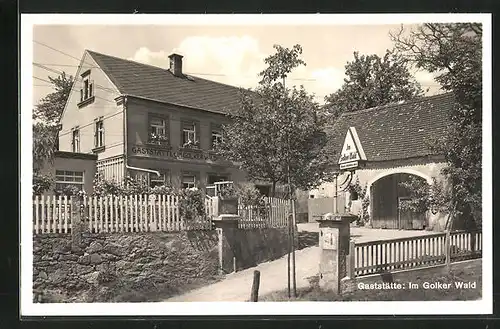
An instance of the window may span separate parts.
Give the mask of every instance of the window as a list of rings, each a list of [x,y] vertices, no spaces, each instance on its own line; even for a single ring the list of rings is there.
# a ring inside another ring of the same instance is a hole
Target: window
[[[78,107],[80,108],[89,104],[93,102],[94,98],[94,85],[93,80],[90,79],[90,70],[86,70],[81,76],[82,82],[80,92],[80,102],[78,103]]]
[[[89,99],[94,96],[93,91],[93,87],[94,83],[90,79],[90,71],[86,71],[82,76],[83,80],[82,88],[80,90],[80,98],[81,96],[80,102],[83,102]]]
[[[183,123],[182,130],[183,133],[182,138],[183,147],[198,147],[199,143],[197,137],[196,126],[195,122],[190,122],[188,123]]]
[[[72,152],[79,153],[80,151],[80,133],[79,129],[75,128],[72,132]]]
[[[195,175],[190,174],[186,174],[182,176],[182,187],[185,188],[194,188],[196,185],[196,179]]]
[[[102,119],[98,119],[95,123],[95,143],[94,141],[95,148],[103,147],[104,145],[104,124]]]
[[[223,138],[222,131],[220,128],[221,127],[213,127],[212,130],[212,136],[211,147],[212,149],[216,149],[217,145],[220,145],[222,142]]]
[[[157,186],[162,186],[166,184],[166,174],[164,173],[160,173],[160,177],[155,174],[150,174],[149,185],[152,189],[153,188]]]
[[[83,172],[74,171],[56,170],[55,185],[55,191],[61,191],[67,188],[75,187],[79,190],[83,190]]]
[[[155,144],[164,144],[168,143],[167,122],[165,118],[158,116],[149,116],[149,131],[150,133],[148,142]]]

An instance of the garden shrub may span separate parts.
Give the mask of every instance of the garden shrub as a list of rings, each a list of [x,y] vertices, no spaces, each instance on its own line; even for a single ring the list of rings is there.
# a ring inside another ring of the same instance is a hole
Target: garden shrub
[[[34,195],[40,195],[44,193],[45,191],[49,190],[54,181],[53,177],[49,175],[45,175],[38,173],[34,173],[33,176],[33,187],[32,185]]]
[[[235,190],[238,197],[243,207],[248,207],[252,209],[257,210],[259,215],[262,219],[268,214],[266,202],[264,196],[260,192],[255,186],[254,184],[248,183],[243,183],[236,186]]]
[[[142,195],[143,198],[164,195],[179,196],[179,214],[188,227],[193,227],[202,222],[206,219],[204,197],[202,191],[196,188],[186,189],[176,189],[167,185],[151,187],[140,183],[129,176],[127,176],[122,184],[112,181],[108,181],[104,179],[97,173],[94,182],[94,196],[107,196],[111,195],[118,196],[129,196]],[[128,211],[129,218],[132,218],[134,209],[129,208],[125,210]],[[149,206],[146,210],[148,217],[150,209]],[[121,212],[120,206],[118,211]]]
[[[204,220],[206,215],[205,208],[204,196],[201,190],[194,188],[188,189],[182,189],[177,192],[177,194],[179,197],[179,213],[181,217],[185,219],[187,225],[192,226],[197,224]]]

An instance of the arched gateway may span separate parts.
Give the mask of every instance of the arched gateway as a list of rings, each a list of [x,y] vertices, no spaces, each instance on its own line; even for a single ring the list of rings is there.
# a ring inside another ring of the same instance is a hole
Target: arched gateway
[[[421,177],[413,174],[403,173],[392,173],[394,174],[385,175],[372,183],[369,191],[371,202],[370,216],[372,228],[404,229],[408,230],[415,229],[423,229],[429,226],[428,219],[425,211],[418,211],[410,210],[407,205],[412,199],[410,190],[405,187],[404,183],[409,182],[411,178],[426,181]]]
[[[425,229],[442,230],[446,219],[440,214],[434,214],[427,210],[417,212],[408,210],[407,204],[412,194],[403,184],[410,179],[417,179],[432,185],[433,179],[442,180],[441,169],[446,166],[443,155],[435,153],[430,147],[430,143],[435,143],[443,134],[448,121],[448,114],[453,104],[453,94],[442,94],[434,96],[425,97],[402,103],[396,103],[364,110],[342,114],[327,133],[329,140],[327,150],[332,158],[338,160],[336,167],[340,172],[337,182],[327,182],[310,192],[310,198],[314,198],[314,203],[320,203],[321,199],[330,198],[339,204],[346,204],[345,211],[358,215],[363,214],[360,224],[376,228],[399,229]],[[335,185],[345,181],[351,187],[341,186],[336,190]],[[315,213],[315,209],[309,209],[309,213]],[[346,200],[337,201],[345,196]],[[310,216],[309,220],[314,221]]]

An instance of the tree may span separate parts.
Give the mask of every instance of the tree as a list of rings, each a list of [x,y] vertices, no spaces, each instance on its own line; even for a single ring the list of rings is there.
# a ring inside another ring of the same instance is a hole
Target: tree
[[[71,91],[73,80],[72,76],[67,76],[64,72],[56,78],[48,77],[53,86],[56,90],[40,100],[39,104],[35,106],[33,113],[33,117],[35,121],[33,125],[33,165],[35,171],[41,169],[46,161],[51,161],[57,144],[58,124],[66,103]]]
[[[67,76],[65,72],[63,72],[55,78],[48,77],[49,81],[51,82],[55,91],[49,94],[40,100],[39,104],[34,107],[33,118],[38,121],[40,121],[48,125],[57,125],[70,94],[74,80],[72,76]]]
[[[463,221],[466,227],[476,227],[481,225],[482,139],[482,28],[481,24],[471,23],[456,23],[452,24],[425,24],[413,29],[405,36],[403,26],[399,32],[390,34],[397,50],[410,62],[420,68],[436,74],[436,81],[440,84],[442,89],[448,92],[453,92],[456,100],[449,117],[449,124],[443,137],[438,141],[429,141],[430,146],[437,152],[444,155],[449,165],[442,172],[450,188],[442,189],[450,194],[443,199],[445,208]]]
[[[262,78],[255,94],[242,90],[241,106],[238,112],[229,116],[232,123],[223,127],[224,133],[224,138],[219,148],[221,155],[230,160],[241,163],[241,167],[247,172],[250,179],[255,181],[264,180],[272,183],[272,194],[276,191],[276,184],[287,184],[289,178],[292,186],[302,189],[308,189],[318,185],[321,179],[325,177],[328,172],[329,164],[323,150],[326,143],[326,137],[323,131],[326,121],[313,97],[302,88],[285,88],[285,80],[288,74],[296,67],[304,63],[299,57],[302,51],[299,45],[295,45],[292,50],[275,45],[276,54],[270,56],[264,60],[269,66],[260,74]]]
[[[302,51],[300,44],[290,49],[275,45],[276,53],[266,58],[265,63],[269,66],[259,74],[262,78],[256,91],[257,98],[246,92],[242,93],[241,109],[236,114],[231,116],[232,123],[223,127],[224,137],[221,147],[221,152],[224,157],[242,164],[242,168],[246,170],[252,180],[266,180],[272,182],[272,194],[276,193],[276,183],[287,184],[289,197],[293,198],[295,188],[306,189],[319,185],[322,179],[328,176],[330,165],[323,149],[326,144],[324,129],[326,121],[313,97],[306,92],[303,87],[286,88],[286,78],[293,69],[306,63],[300,58]],[[294,228],[289,221],[288,286],[288,292],[290,298],[290,252],[292,255],[293,291],[296,296]],[[292,221],[295,225],[295,210],[291,201]]]
[[[52,164],[54,153],[57,148],[58,134],[58,124],[59,120],[71,91],[73,80],[72,76],[67,77],[64,71],[61,75],[55,78],[47,77],[54,86],[55,91],[49,94],[41,100],[39,104],[35,106],[33,113],[33,118],[35,121],[33,125],[33,192],[40,195],[50,187],[52,179],[50,175],[41,174],[40,171],[46,163]]]
[[[388,49],[382,58],[375,54],[360,56],[358,52],[354,52],[354,60],[346,64],[345,69],[346,77],[342,86],[339,90],[325,97],[326,104],[326,108],[331,115],[335,118],[345,112],[351,112],[414,98],[423,95],[423,91],[420,85],[410,73],[407,62],[404,57]]]
[[[49,125],[39,122],[33,124],[33,170],[36,172],[43,168],[44,164],[48,162],[52,163],[56,143],[57,135],[57,126]]]

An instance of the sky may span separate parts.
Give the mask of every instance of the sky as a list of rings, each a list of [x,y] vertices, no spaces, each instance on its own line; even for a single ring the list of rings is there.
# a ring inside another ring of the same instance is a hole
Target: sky
[[[323,103],[324,97],[338,90],[343,82],[345,64],[353,59],[353,52],[357,51],[361,54],[376,54],[380,56],[393,47],[389,35],[389,31],[397,31],[402,25],[298,25],[280,26],[270,25],[228,26],[198,25],[194,26],[126,25],[36,25],[33,30],[33,61],[56,71],[63,71],[74,76],[85,49],[166,68],[168,68],[168,55],[175,52],[183,55],[183,72],[193,75],[239,87],[254,88],[259,81],[258,74],[265,67],[264,58],[275,52],[272,45],[277,44],[290,48],[299,43],[303,49],[302,58],[307,64],[296,69],[290,76],[287,85],[303,85],[308,92],[314,94],[317,101]],[[33,65],[33,76],[37,78],[33,80],[33,101],[36,105],[39,100],[52,91],[51,87],[46,81],[48,76],[54,76],[58,74]],[[439,87],[430,73],[423,71],[415,71],[414,75],[429,95],[439,93]],[[404,27],[411,28],[411,24]]]

